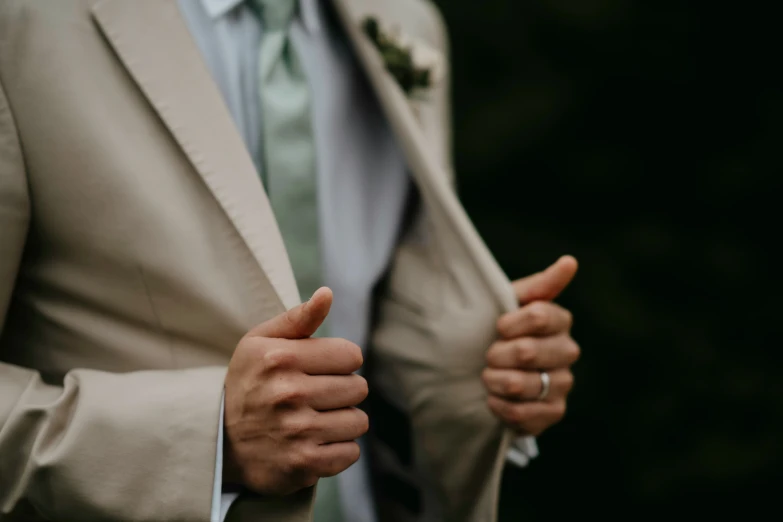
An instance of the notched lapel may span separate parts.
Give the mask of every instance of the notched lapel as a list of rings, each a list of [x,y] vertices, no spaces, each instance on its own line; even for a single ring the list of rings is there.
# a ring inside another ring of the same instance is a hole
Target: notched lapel
[[[175,0],[132,2],[125,0],[100,0],[92,6],[92,16],[121,61],[232,222],[275,289],[280,306],[290,308],[299,301],[295,282],[284,246],[268,201],[252,162],[218,90],[207,69],[188,31]]]
[[[410,165],[416,178],[429,177],[433,174],[421,160],[427,153],[424,146],[426,142],[415,109],[403,91],[386,69],[380,54],[361,28],[365,19],[370,16],[383,20],[384,5],[381,1],[339,0],[332,0],[339,18],[362,66],[367,74],[373,88],[376,92],[385,114],[399,140],[409,161],[416,164]]]
[[[384,113],[405,155],[414,179],[425,201],[431,209],[442,214],[453,230],[455,238],[462,242],[466,252],[471,256],[478,272],[483,277],[502,309],[508,311],[515,310],[518,305],[509,281],[481,238],[459,202],[449,182],[449,176],[441,162],[437,159],[432,147],[428,146],[428,141],[412,107],[403,91],[386,69],[381,57],[370,40],[361,29],[362,22],[370,15],[383,18],[383,11],[392,3],[381,0],[332,0],[339,18],[379,100]]]

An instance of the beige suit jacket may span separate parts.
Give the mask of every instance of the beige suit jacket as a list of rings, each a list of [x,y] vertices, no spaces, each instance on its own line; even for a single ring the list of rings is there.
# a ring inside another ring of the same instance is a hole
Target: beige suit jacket
[[[220,404],[226,364],[237,341],[249,328],[298,303],[298,292],[278,230],[253,164],[172,0],[2,0],[0,14],[0,520],[209,521]],[[333,0],[347,36],[406,155],[423,207],[399,244],[380,301],[372,339],[377,387],[395,389],[414,428],[415,467],[432,489],[445,521],[495,521],[499,481],[507,440],[503,429],[487,409],[479,375],[500,314],[517,306],[509,283],[478,236],[451,187],[447,80],[434,89],[428,101],[409,102],[358,25],[370,13],[447,53],[442,21],[431,6],[418,0]],[[242,520],[298,522],[311,520],[312,488],[287,498],[255,500],[236,514]]]

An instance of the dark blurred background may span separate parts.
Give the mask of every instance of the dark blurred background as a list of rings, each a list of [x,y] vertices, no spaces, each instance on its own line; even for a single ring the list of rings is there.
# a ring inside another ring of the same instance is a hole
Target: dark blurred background
[[[697,509],[704,515],[719,514],[731,503],[751,511],[774,504],[783,479],[783,353],[779,335],[781,280],[774,253],[781,238],[779,212],[783,166],[783,89],[776,79],[780,65],[777,19],[743,3],[607,0],[439,0],[452,40],[456,161],[461,197],[477,226],[509,275],[516,278],[544,268],[562,254],[574,254],[582,264],[577,279],[559,300],[575,314],[574,334],[584,352],[575,369],[576,385],[565,421],[540,438],[541,457],[525,470],[507,469],[502,496],[502,521],[553,521],[583,515],[636,519]]]

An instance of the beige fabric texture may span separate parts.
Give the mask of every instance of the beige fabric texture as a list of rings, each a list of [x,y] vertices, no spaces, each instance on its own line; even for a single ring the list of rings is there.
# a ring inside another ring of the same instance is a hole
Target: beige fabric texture
[[[270,207],[250,158],[180,16],[175,0],[2,0],[0,12],[0,521],[209,521],[219,412],[226,365],[237,342],[249,328],[298,303],[296,284]],[[331,0],[404,153],[421,197],[422,210],[396,250],[372,339],[377,387],[395,390],[415,429],[416,468],[434,490],[444,521],[494,522],[499,484],[508,436],[487,408],[479,376],[500,314],[517,306],[509,283],[478,235],[457,199],[451,181],[448,77],[422,100],[409,101],[385,69],[377,52],[359,28],[365,16],[372,15],[447,54],[444,26],[432,6],[419,0]],[[281,499],[256,498],[231,514],[234,520],[304,522],[312,519],[312,488]],[[405,514],[388,505],[387,515],[403,521]]]

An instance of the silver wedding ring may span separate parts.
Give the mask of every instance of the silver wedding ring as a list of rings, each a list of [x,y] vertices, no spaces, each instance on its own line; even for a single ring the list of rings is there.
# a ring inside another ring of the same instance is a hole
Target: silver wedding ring
[[[540,371],[541,386],[541,390],[538,396],[537,395],[537,400],[541,400],[545,399],[548,395],[550,390],[550,386],[551,380],[549,374],[544,371]]]

